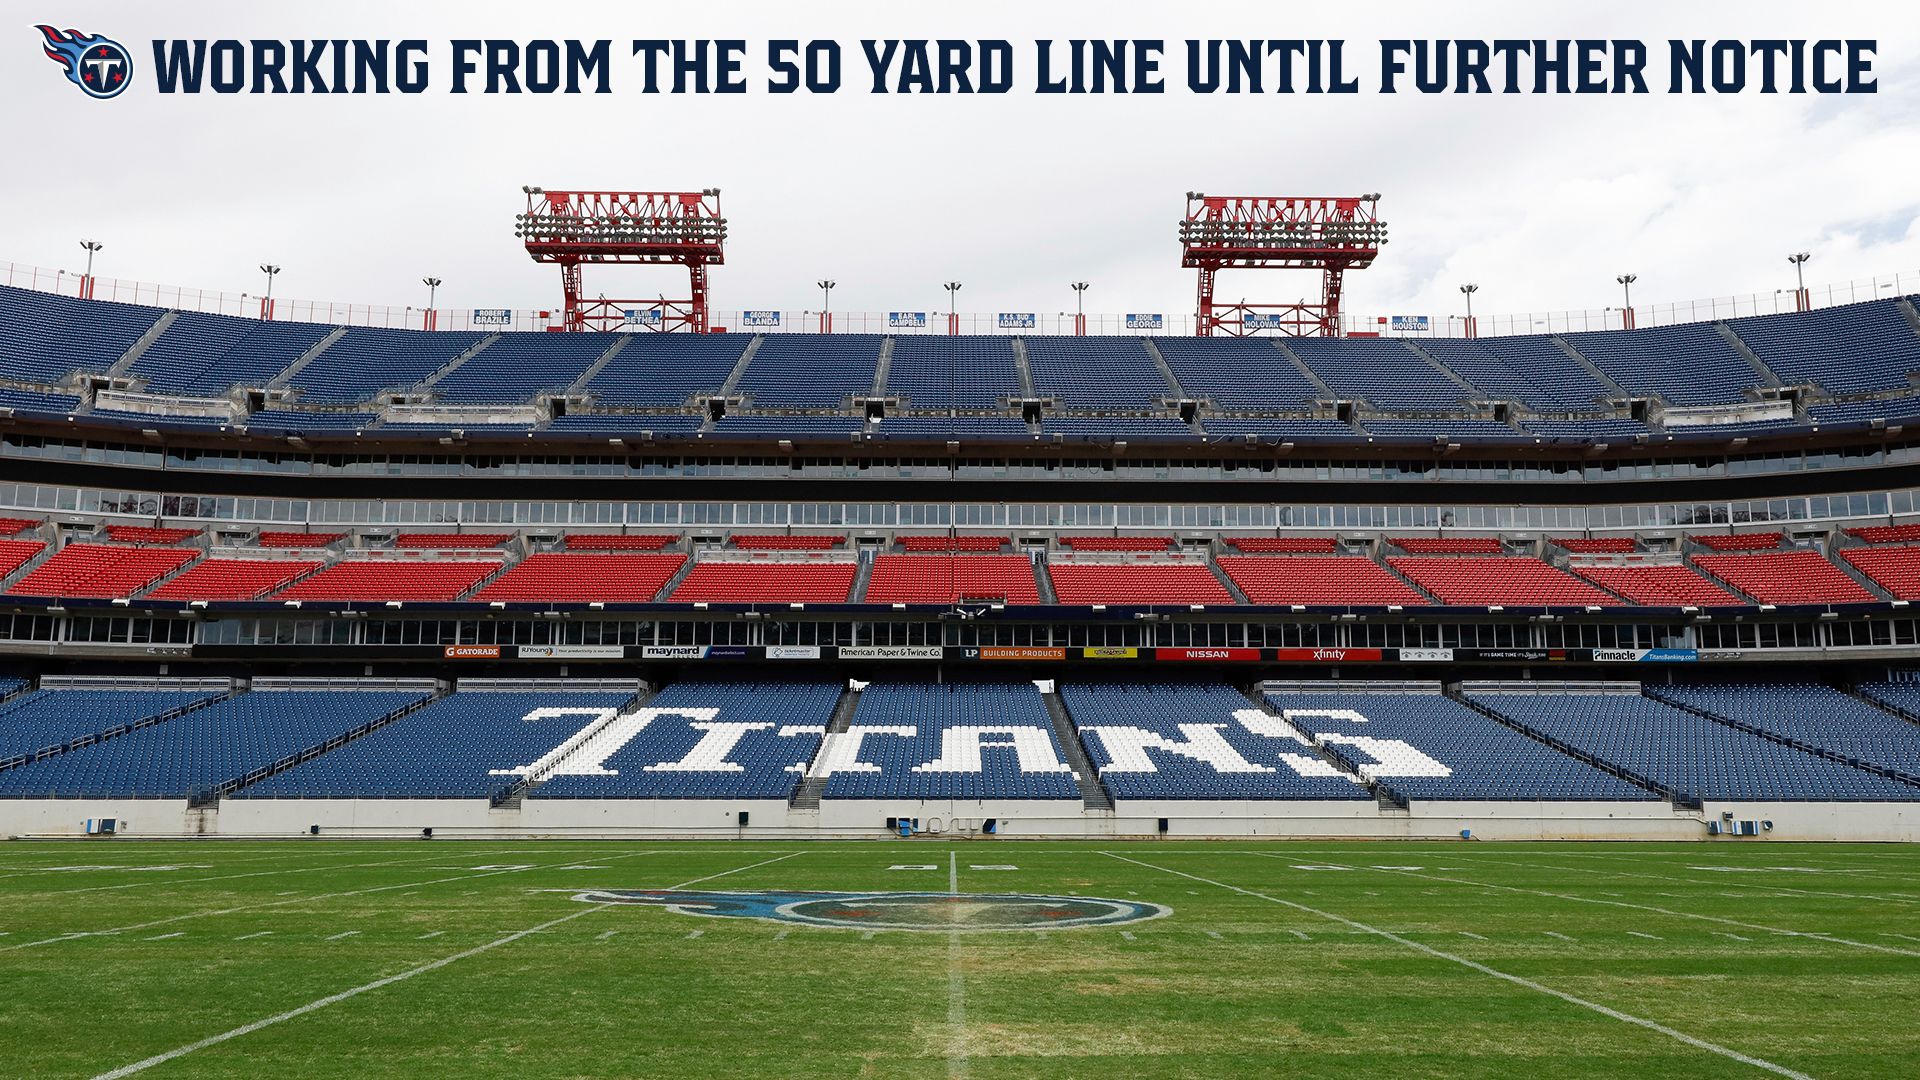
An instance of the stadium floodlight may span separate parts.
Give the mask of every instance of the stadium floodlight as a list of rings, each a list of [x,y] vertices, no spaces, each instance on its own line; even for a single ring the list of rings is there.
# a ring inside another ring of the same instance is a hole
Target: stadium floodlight
[[[266,275],[267,281],[265,299],[271,301],[274,279],[283,268],[279,265],[262,263],[258,268]]]
[[[1616,282],[1623,286],[1624,307],[1631,308],[1631,285],[1637,281],[1637,274],[1628,273],[1616,276]]]
[[[103,243],[87,239],[82,239],[79,244],[87,253],[87,262],[85,274],[86,278],[91,279],[92,275],[93,256],[104,247]]]
[[[443,284],[443,279],[432,276],[422,277],[421,282],[429,287],[430,292],[428,308],[429,312],[434,309],[438,286]]]
[[[1809,252],[1800,251],[1787,256],[1789,262],[1794,265],[1796,272],[1796,310],[1805,310],[1810,306],[1804,283],[1804,263],[1811,257]]]
[[[823,294],[823,304],[822,311],[826,312],[830,311],[830,295],[831,291],[838,283],[829,279],[823,279],[816,282],[816,286],[822,290]]]

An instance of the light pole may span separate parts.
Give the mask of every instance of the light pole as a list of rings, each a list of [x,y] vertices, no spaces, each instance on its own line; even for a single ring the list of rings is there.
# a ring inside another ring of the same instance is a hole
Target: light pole
[[[1634,313],[1631,302],[1631,285],[1638,279],[1636,274],[1629,273],[1616,276],[1616,282],[1622,285],[1624,302],[1623,311],[1623,328],[1630,330],[1635,328],[1635,322]]]
[[[266,292],[262,299],[261,310],[261,318],[270,320],[272,316],[272,291],[274,279],[283,268],[279,265],[262,263],[258,268],[266,275],[267,281]]]
[[[1796,311],[1806,311],[1810,305],[1804,284],[1804,264],[1810,257],[1810,253],[1802,251],[1787,255],[1788,261],[1795,266],[1797,283],[1796,292]]]
[[[949,549],[947,553],[949,573],[949,597],[958,609],[957,578],[957,525],[955,500],[950,498],[948,515],[949,519]],[[949,408],[952,431],[949,438],[952,443],[958,441],[957,404],[957,364],[956,349],[948,351],[949,381]],[[960,281],[948,281],[942,284],[949,295],[949,336],[957,335],[957,293],[963,287]],[[958,458],[949,454],[950,479],[957,479]],[[957,492],[957,484],[948,484],[949,492]]]
[[[943,287],[949,294],[949,335],[957,335],[957,311],[956,307],[957,293],[962,287],[962,283],[957,281],[943,282]]]
[[[104,244],[96,241],[84,239],[79,244],[87,253],[86,270],[81,283],[80,297],[91,299],[94,291],[93,282],[92,267],[95,253],[103,249]]]
[[[438,286],[443,283],[443,279],[432,276],[422,277],[421,282],[429,287],[429,301],[423,319],[423,328],[431,330],[436,328],[437,320],[435,305]]]
[[[1464,325],[1465,337],[1470,338],[1477,337],[1477,332],[1472,311],[1472,298],[1479,288],[1474,282],[1460,285],[1458,290],[1465,296],[1466,308],[1466,317]]]
[[[825,333],[831,333],[832,327],[830,300],[831,291],[838,283],[830,279],[823,279],[816,282],[816,286],[823,291],[823,306],[821,311],[820,332]]]
[[[1086,331],[1083,300],[1085,291],[1090,287],[1090,283],[1085,281],[1076,281],[1069,284],[1076,294],[1076,315],[1075,332],[1077,336],[1084,336]]]

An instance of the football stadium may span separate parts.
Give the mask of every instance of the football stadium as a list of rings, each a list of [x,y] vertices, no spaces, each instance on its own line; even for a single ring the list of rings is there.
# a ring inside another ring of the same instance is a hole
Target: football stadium
[[[0,1077],[181,1077],[1559,1078],[1876,1080],[1920,1074],[1920,272],[1887,272],[1920,248],[1911,106],[1807,95],[1899,95],[1903,68],[1868,38],[1383,40],[1389,109],[1363,101],[1367,42],[1090,40],[1055,11],[1027,13],[1041,40],[863,39],[767,42],[786,97],[727,90],[730,40],[633,40],[651,96],[612,105],[627,42],[275,38],[263,11],[163,41],[41,24],[0,87],[112,160],[0,171],[13,206],[0,261]],[[1652,114],[1555,94],[1659,94],[1668,59],[1693,88]],[[1285,120],[1225,94],[1302,94]],[[382,302],[308,300],[314,281]]]

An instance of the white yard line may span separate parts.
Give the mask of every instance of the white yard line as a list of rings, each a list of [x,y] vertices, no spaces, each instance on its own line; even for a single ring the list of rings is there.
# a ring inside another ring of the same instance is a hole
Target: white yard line
[[[963,936],[956,921],[950,928],[948,955],[948,1010],[949,1038],[947,1057],[947,1075],[951,1079],[967,1077],[970,1068],[967,1047],[965,984],[963,965]],[[949,850],[949,896],[959,897],[957,852]]]
[[[308,896],[295,896],[289,899],[194,912],[104,930],[76,932],[0,947],[0,953],[89,937],[109,935],[163,925],[196,918],[211,917],[247,911],[411,888],[457,881],[467,881],[510,873],[549,868],[545,866],[527,866],[493,871],[465,874],[435,879]],[[658,854],[658,851],[642,851],[623,856],[610,856],[608,860]]]
[[[1857,900],[1869,900],[1911,905],[1920,901],[1895,894],[1879,895],[1846,893],[1827,890],[1802,889],[1777,885],[1748,885],[1735,880],[1714,880],[1614,870],[1604,870],[1585,867],[1559,866],[1543,863],[1525,863],[1502,860],[1496,865],[1515,866],[1594,875],[1617,878],[1631,878],[1672,883],[1684,883],[1715,886],[1724,889],[1736,889],[1751,893],[1776,893]],[[1461,858],[1465,861],[1475,861],[1473,856],[1450,856],[1448,858]],[[1599,892],[1602,896],[1619,897],[1619,893]]]
[[[1692,1047],[1795,1080],[1813,1080],[1804,1074],[1785,1067],[1682,1032],[1648,1019],[1636,1016],[1470,960],[1336,914],[1291,901],[1108,852],[1101,852],[1109,857],[1143,867],[1186,878],[1317,916],[1346,926],[1360,932],[1377,936],[1423,954],[1454,963],[1520,987],[1541,993],[1611,1018],[1647,1029]]]
[[[416,977],[596,912],[620,905],[614,904],[596,904],[527,929],[508,934],[482,945],[310,1002],[306,1004],[98,1075],[94,1080],[117,1080],[192,1053],[319,1010],[361,994]],[[793,853],[690,880],[669,888],[678,889],[798,856],[804,852]]]
[[[1798,937],[1885,953],[1920,958],[1919,951],[1853,940],[1823,933],[1792,930],[1727,918],[1675,910],[1656,906],[1476,881],[1420,871],[1393,870],[1353,864],[1352,869],[1409,876],[1422,879],[1444,881],[1487,889],[1527,894],[1582,903],[1644,911],[1791,937]],[[1272,859],[1284,857],[1260,852],[1252,852]]]

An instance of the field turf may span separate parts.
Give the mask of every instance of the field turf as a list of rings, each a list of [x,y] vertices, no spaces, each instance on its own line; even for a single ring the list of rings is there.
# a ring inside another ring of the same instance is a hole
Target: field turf
[[[1757,843],[1706,845],[908,842],[884,843],[298,842],[138,841],[0,843],[0,1075],[198,1077],[1392,1077],[1875,1078],[1920,1076],[1920,848]],[[868,931],[694,916],[657,907],[583,903],[580,890],[670,889],[1029,893],[1102,897],[1166,905],[1169,915],[1129,925],[1031,931]]]

